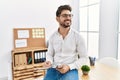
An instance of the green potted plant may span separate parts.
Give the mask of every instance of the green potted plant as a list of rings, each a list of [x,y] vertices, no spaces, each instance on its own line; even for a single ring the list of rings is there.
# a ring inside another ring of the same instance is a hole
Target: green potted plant
[[[81,69],[83,74],[84,75],[88,75],[89,71],[90,71],[90,67],[87,65],[82,65]]]

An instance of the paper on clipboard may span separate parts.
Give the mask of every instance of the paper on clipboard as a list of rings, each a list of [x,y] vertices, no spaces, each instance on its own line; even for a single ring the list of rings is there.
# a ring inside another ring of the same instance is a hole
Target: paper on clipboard
[[[27,47],[27,39],[17,39],[16,41],[15,39],[15,44],[16,48]]]

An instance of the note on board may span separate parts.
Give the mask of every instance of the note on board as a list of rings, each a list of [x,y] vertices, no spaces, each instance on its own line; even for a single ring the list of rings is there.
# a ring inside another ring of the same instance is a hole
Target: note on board
[[[16,41],[15,39],[15,44],[16,48],[27,47],[27,40],[25,39],[17,39]]]
[[[18,30],[17,34],[18,32],[18,38],[29,38],[29,30]]]

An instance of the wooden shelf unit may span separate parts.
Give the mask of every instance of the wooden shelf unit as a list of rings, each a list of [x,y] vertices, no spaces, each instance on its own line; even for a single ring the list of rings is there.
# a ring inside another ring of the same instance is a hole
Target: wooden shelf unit
[[[12,68],[13,80],[34,80],[34,78],[44,76],[45,72],[45,70],[43,68],[43,63],[46,59],[46,50],[47,52],[45,37],[45,28],[14,28],[13,31],[13,36],[14,50],[12,50]]]
[[[13,76],[13,80],[33,80],[37,77],[39,77],[44,76],[45,72],[44,68],[43,70],[39,68],[43,68],[43,63],[45,60],[45,59],[47,48],[36,47],[36,49],[34,46],[34,48],[18,49],[13,50],[12,53],[12,64]],[[35,55],[37,55],[37,59],[36,57]],[[39,62],[35,62],[35,60],[37,61]]]

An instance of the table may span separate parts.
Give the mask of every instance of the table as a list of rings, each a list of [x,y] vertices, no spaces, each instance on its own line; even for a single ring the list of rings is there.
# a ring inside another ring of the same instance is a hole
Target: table
[[[79,72],[79,80],[120,80],[120,68],[115,68],[101,63],[97,62],[96,62],[95,66],[91,66],[91,69],[88,75],[83,75],[81,69]]]

